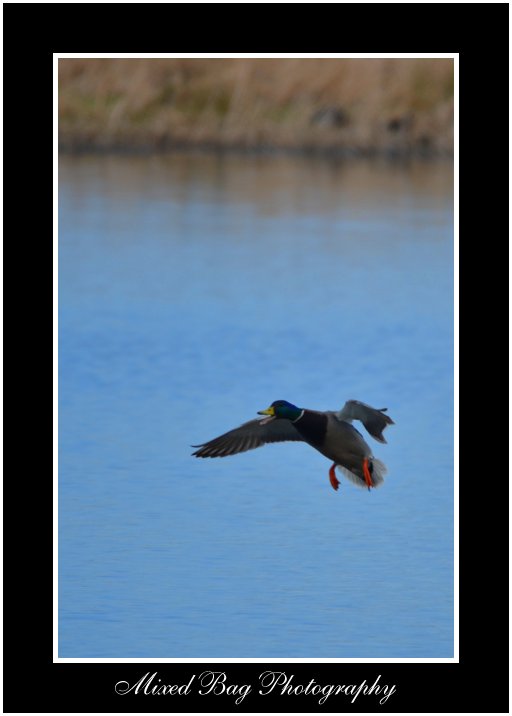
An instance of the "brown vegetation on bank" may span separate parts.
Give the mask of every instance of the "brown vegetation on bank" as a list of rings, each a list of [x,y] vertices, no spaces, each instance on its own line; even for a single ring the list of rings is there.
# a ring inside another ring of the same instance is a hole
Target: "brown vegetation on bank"
[[[192,146],[227,148],[330,151],[351,154],[399,154],[453,155],[453,60],[447,59],[182,59],[59,59],[59,142],[62,149],[144,149]]]

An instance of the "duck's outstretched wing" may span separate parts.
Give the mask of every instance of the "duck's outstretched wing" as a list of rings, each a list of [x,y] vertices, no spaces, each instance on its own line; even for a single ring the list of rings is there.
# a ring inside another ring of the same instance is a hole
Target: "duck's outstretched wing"
[[[368,433],[378,441],[382,443],[387,442],[382,433],[385,428],[389,425],[394,424],[394,421],[388,416],[383,413],[388,408],[376,409],[360,401],[354,400],[348,400],[343,407],[337,414],[338,418],[347,422],[352,422],[352,420],[358,420],[362,422]]]
[[[303,439],[290,421],[286,420],[266,420],[254,419],[243,424],[239,427],[228,432],[201,445],[191,446],[199,448],[192,455],[203,458],[210,457],[223,457],[243,452],[260,447],[267,443],[287,441],[302,441]]]

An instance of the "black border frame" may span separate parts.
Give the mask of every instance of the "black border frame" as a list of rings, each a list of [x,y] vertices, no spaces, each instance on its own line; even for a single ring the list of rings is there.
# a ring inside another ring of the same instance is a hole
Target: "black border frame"
[[[6,320],[5,394],[20,411],[13,411],[6,422],[6,453],[18,456],[17,464],[4,472],[5,539],[4,652],[4,706],[6,713],[105,712],[297,712],[336,711],[371,712],[368,699],[329,698],[322,707],[312,697],[258,697],[256,689],[237,707],[231,697],[144,698],[139,695],[118,696],[113,689],[117,681],[135,681],[148,671],[158,671],[164,683],[183,683],[203,670],[226,670],[231,682],[257,685],[259,673],[270,668],[295,675],[297,683],[313,678],[323,684],[372,682],[380,673],[381,683],[396,684],[397,692],[382,706],[374,703],[375,711],[426,713],[508,713],[508,480],[503,457],[507,416],[496,423],[497,414],[505,408],[507,352],[500,339],[508,312],[501,293],[507,285],[506,210],[508,206],[508,66],[508,4],[215,4],[12,4],[4,4],[4,235],[5,297],[10,299]],[[52,426],[51,344],[52,288],[52,52],[103,52],[454,52],[460,57],[460,292],[460,418],[460,664],[452,664],[84,664],[52,664]],[[491,450],[481,450],[482,430],[492,430]]]

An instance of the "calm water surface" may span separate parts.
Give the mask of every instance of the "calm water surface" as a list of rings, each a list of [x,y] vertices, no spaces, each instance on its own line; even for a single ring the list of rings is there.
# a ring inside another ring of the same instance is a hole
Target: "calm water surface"
[[[61,158],[59,177],[59,651],[60,657],[236,658],[453,657],[453,178],[451,164],[394,166],[366,163],[342,164],[291,158],[247,158],[182,155],[163,158]],[[386,408],[397,424],[387,430],[388,446],[367,439],[389,470],[384,487],[369,493],[344,480],[336,494],[328,482],[329,461],[305,444],[278,444],[225,459],[201,460],[190,457],[191,447],[241,423],[280,397],[311,409],[337,409],[350,397]]]

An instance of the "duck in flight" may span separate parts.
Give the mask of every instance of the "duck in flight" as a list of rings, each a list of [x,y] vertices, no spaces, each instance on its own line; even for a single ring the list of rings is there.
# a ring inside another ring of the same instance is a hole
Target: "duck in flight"
[[[373,456],[371,449],[362,436],[352,425],[352,420],[359,420],[371,436],[380,443],[387,443],[382,431],[394,422],[385,412],[387,408],[377,409],[357,400],[348,400],[341,410],[321,412],[298,407],[284,400],[276,400],[269,408],[257,412],[265,419],[253,419],[230,431],[201,445],[191,446],[198,448],[192,455],[200,458],[229,456],[259,447],[267,443],[290,441],[304,441],[334,462],[329,469],[329,477],[332,487],[337,490],[340,483],[335,474],[336,467],[351,481],[360,487],[375,488],[382,483],[386,468],[384,464]]]

